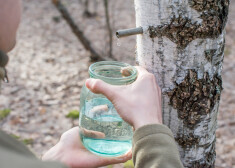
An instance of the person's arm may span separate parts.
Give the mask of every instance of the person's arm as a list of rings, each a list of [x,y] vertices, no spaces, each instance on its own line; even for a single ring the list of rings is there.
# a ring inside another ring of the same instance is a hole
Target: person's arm
[[[0,130],[0,168],[60,168],[94,168],[111,164],[119,163],[124,162],[130,159],[131,155],[130,153],[122,156],[113,158],[109,157],[104,157],[98,156],[88,151],[82,144],[80,140],[79,133],[79,128],[75,127],[64,133],[61,137],[60,141],[43,156],[43,161],[35,157],[35,155],[30,151],[29,151],[27,147],[7,134]],[[96,135],[95,131],[90,133]]]
[[[0,167],[3,168],[67,168],[66,166],[58,162],[43,162],[37,158],[36,158],[32,152],[28,150],[28,148],[21,143],[16,140],[12,137],[8,135],[0,130]]]
[[[21,0],[0,0],[0,50],[1,50],[6,53],[10,51],[15,46],[16,40],[16,33],[20,22],[21,14]]]
[[[163,125],[157,124],[153,124],[151,125],[146,125],[136,130],[134,134],[133,141],[133,160],[135,167],[136,168],[183,168],[183,166],[180,160],[179,153],[176,145],[174,139],[173,135],[170,129],[167,127]]]
[[[107,84],[100,80],[94,79],[87,79],[86,85],[92,92],[96,93],[100,93],[106,96],[114,105],[117,111],[124,120],[133,126],[135,130],[133,138],[133,147],[132,151],[135,168],[182,168],[183,166],[180,160],[179,153],[171,130],[162,124],[161,97],[161,89],[156,83],[155,77],[144,69],[140,67],[137,67],[138,71],[138,77],[136,81],[130,85],[124,86],[115,86]]]

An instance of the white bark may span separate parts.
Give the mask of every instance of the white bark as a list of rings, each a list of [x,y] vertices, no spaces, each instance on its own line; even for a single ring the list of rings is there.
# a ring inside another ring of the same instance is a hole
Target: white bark
[[[216,65],[215,61],[209,62],[205,57],[205,50],[215,49],[219,53],[224,42],[224,32],[219,37],[212,39],[209,38],[205,39],[196,39],[189,43],[185,49],[178,49],[176,44],[168,38],[164,36],[159,38],[150,38],[148,30],[149,26],[157,26],[170,23],[172,16],[178,17],[177,15],[181,14],[195,22],[201,23],[200,13],[190,7],[188,0],[135,0],[136,20],[136,27],[142,26],[145,34],[137,36],[137,62],[155,75],[158,83],[161,87],[163,92],[166,92],[175,88],[176,87],[175,83],[181,83],[187,75],[189,69],[195,70],[198,74],[198,79],[202,78],[204,73],[207,72],[211,78],[216,74],[220,75],[222,67],[222,63],[223,55],[213,59],[220,63]],[[179,145],[179,149],[182,161],[185,167],[190,167],[191,162],[203,159],[205,151],[205,150],[211,150],[202,146],[206,144],[211,144],[215,139],[216,122],[219,103],[217,101],[213,110],[198,124],[192,129],[187,128],[183,123],[182,119],[178,118],[177,110],[170,105],[168,105],[169,101],[169,97],[163,94],[163,118],[164,122],[173,132],[176,137],[179,134],[187,134],[192,133],[195,135],[200,137],[198,144],[187,148],[183,148]]]

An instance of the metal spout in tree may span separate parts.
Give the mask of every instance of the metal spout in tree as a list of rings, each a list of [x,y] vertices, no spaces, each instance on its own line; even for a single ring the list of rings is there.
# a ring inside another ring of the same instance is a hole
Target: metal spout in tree
[[[135,28],[127,29],[119,30],[116,32],[116,36],[119,38],[133,35],[142,34],[143,34],[143,28],[141,27],[137,27],[139,28]]]

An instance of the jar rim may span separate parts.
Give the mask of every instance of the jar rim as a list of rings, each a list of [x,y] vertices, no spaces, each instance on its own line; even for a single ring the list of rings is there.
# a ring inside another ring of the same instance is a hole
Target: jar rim
[[[121,83],[119,82],[123,83],[131,81],[136,79],[137,73],[137,71],[135,67],[129,64],[123,62],[115,61],[100,61],[95,63],[94,63],[89,66],[89,71],[90,77],[100,79],[106,82],[110,83],[109,80],[110,80],[114,81],[112,83],[116,81],[116,82]],[[118,77],[109,77],[102,75],[96,73],[95,71],[98,67],[107,66],[113,66],[111,65],[116,66],[122,68],[126,67],[130,67],[131,69],[131,74],[130,76]]]

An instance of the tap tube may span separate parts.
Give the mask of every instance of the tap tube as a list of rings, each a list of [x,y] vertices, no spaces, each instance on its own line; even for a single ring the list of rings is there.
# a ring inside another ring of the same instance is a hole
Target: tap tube
[[[134,28],[128,29],[118,30],[116,33],[116,35],[118,38],[128,36],[140,34],[143,34],[143,28],[141,27],[137,27],[139,28]]]

